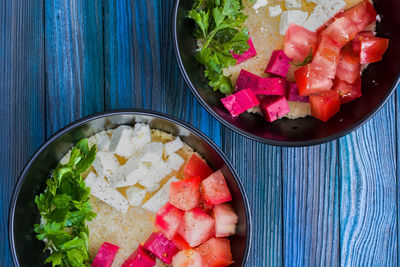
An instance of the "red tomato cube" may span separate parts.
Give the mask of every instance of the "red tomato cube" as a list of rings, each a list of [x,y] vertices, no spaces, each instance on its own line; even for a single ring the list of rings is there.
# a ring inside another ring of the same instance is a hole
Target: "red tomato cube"
[[[203,243],[213,236],[215,232],[214,229],[215,223],[213,219],[203,211],[198,208],[193,209],[193,210],[185,212],[182,222],[178,229],[178,234],[180,234],[191,247],[195,247]]]
[[[174,244],[179,250],[185,250],[190,249],[192,248],[181,235],[177,234],[171,240]]]
[[[340,103],[339,94],[335,91],[331,90],[331,91],[321,93],[312,95],[310,95],[309,99],[310,103],[311,115],[325,122],[327,121],[333,116],[340,110]]]
[[[226,237],[232,235],[234,235],[236,230],[236,225],[238,221],[238,217],[230,204],[223,203],[225,204],[220,204],[215,206],[213,210],[213,217],[215,221],[215,236],[218,237]]]
[[[100,247],[91,265],[91,267],[110,267],[112,264],[117,253],[119,249],[119,247],[113,244],[106,242],[104,242]]]
[[[330,90],[333,84],[331,79],[316,72],[311,68],[311,63],[298,69],[294,72],[295,80],[298,87],[299,95],[302,96],[307,96],[311,94],[317,93]]]
[[[342,47],[349,42],[354,39],[354,38],[359,31],[356,25],[354,25],[354,24],[350,18],[345,17],[341,17],[332,22],[322,33],[322,36],[326,37],[338,44],[341,48]]]
[[[186,249],[188,250],[183,250],[179,252],[174,256],[173,261],[173,267],[205,267],[202,263],[202,258],[199,252],[193,249]]]
[[[311,67],[316,75],[322,78],[328,78],[332,79],[335,77],[337,66],[337,62],[340,54],[341,46],[337,44],[333,41],[326,37],[322,37],[322,39],[319,44],[311,64]]]
[[[338,92],[340,100],[341,105],[349,102],[353,100],[362,96],[361,89],[361,78],[359,78],[352,84],[350,84],[337,78],[336,78],[333,83],[334,83],[332,90]]]
[[[241,63],[257,55],[257,53],[256,51],[253,43],[251,38],[250,36],[247,42],[249,46],[249,49],[243,52],[243,54],[237,54],[232,51],[231,52],[232,56],[237,60],[236,65]]]
[[[163,207],[158,210],[156,216],[155,220],[155,224],[156,228],[164,234],[168,239],[172,239],[175,235],[180,223],[181,223],[183,216],[184,212],[181,211],[169,203],[166,203]]]
[[[181,210],[187,211],[200,206],[201,197],[200,190],[200,181],[201,183],[200,177],[195,177],[191,178],[187,178],[183,180],[176,182],[171,182],[169,192],[169,203]]]
[[[356,36],[352,42],[352,47],[355,54],[359,55],[360,50],[361,48],[361,44],[359,36],[360,37],[375,37],[374,33],[371,31],[362,31],[364,32],[359,32]]]
[[[360,77],[361,73],[361,67],[359,58],[353,51],[351,46],[347,46],[343,48],[339,57],[336,74],[336,77],[351,84],[353,83]]]
[[[144,248],[150,252],[158,258],[164,262],[168,264],[172,263],[172,259],[174,255],[178,252],[178,250],[172,241],[168,240],[163,234],[159,233],[152,233],[150,237],[148,238],[143,246],[143,248]]]
[[[213,170],[208,166],[206,162],[195,154],[193,154],[186,165],[184,170],[184,174],[185,178],[197,177],[198,176],[202,179],[206,178],[213,173]]]
[[[372,63],[377,62],[381,60],[383,55],[386,51],[388,47],[389,43],[389,39],[376,37],[366,37],[360,36],[359,38],[358,36],[360,43],[359,53],[360,63],[363,64]]]
[[[204,266],[215,267],[223,267],[228,266],[233,263],[232,258],[231,248],[229,239],[219,238],[212,238],[206,242],[196,249],[200,254],[202,258],[203,264]]]
[[[338,17],[346,17],[351,20],[355,25],[357,27],[358,31],[363,31],[369,25],[376,21],[377,12],[376,11],[373,6],[370,2],[369,0],[364,0],[364,1],[357,5],[347,10]]]
[[[202,181],[202,192],[203,198],[206,202],[210,204],[215,205],[233,200],[221,170],[218,170],[209,176],[209,177]]]
[[[155,265],[156,263],[155,257],[149,253],[141,246],[139,246],[135,252],[128,257],[122,265],[121,267],[151,267]]]
[[[295,24],[291,24],[288,29],[285,35],[284,40],[284,52],[288,57],[293,59],[299,62],[303,62],[305,58],[309,55],[314,53],[316,47],[317,41],[317,34],[308,30],[301,26]]]

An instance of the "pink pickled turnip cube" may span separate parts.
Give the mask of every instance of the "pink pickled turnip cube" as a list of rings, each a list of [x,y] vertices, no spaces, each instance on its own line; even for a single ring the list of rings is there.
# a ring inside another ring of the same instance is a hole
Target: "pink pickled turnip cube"
[[[106,242],[104,242],[100,247],[91,265],[91,267],[110,267],[112,264],[117,253],[119,249],[120,248],[116,245]]]
[[[260,99],[260,108],[264,115],[264,117],[267,121],[272,122],[287,114],[290,110],[287,102],[285,97],[283,96],[261,96]]]
[[[259,105],[259,102],[256,96],[251,89],[244,89],[242,90],[237,92],[233,94],[221,99],[222,102],[225,107],[230,113],[234,118],[249,109],[258,105]]]
[[[285,78],[289,69],[292,59],[286,56],[283,50],[274,50],[272,54],[266,69],[265,68],[265,73],[267,73]]]
[[[281,78],[260,78],[259,81],[255,94],[272,95],[277,95],[284,96],[286,93],[286,89],[287,83],[285,79]]]
[[[261,77],[245,70],[243,69],[241,69],[241,70],[238,77],[235,88],[235,91],[239,91],[239,90],[251,88],[250,89],[256,90],[259,80]]]
[[[128,257],[122,265],[121,267],[151,267],[155,265],[156,263],[155,257],[149,253],[141,246],[139,246],[135,252]]]
[[[288,101],[300,102],[309,103],[309,97],[307,96],[300,96],[299,93],[298,88],[296,83],[292,82],[290,82],[287,87],[287,91],[286,95],[287,101]]]
[[[257,54],[253,43],[251,38],[250,36],[247,42],[249,45],[250,46],[248,50],[244,51],[244,53],[242,54],[237,54],[232,51],[231,52],[232,56],[237,60],[236,66],[237,65],[247,60],[252,57],[256,56]]]
[[[153,233],[147,240],[143,246],[143,247],[164,262],[171,265],[173,256],[178,252],[178,250],[172,241],[168,240],[163,234],[159,233]]]

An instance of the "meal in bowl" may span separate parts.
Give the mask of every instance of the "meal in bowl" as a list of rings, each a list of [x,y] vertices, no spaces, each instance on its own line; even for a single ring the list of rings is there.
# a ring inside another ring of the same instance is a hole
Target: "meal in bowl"
[[[187,15],[196,22],[194,34],[197,40],[196,60],[205,65],[205,76],[213,89],[227,95],[220,101],[234,118],[245,112],[259,113],[269,122],[282,118],[295,119],[310,115],[323,121],[327,121],[338,112],[341,106],[361,96],[361,74],[368,64],[380,61],[388,46],[389,39],[376,37],[375,29],[376,21],[380,19],[371,2],[367,0],[287,0],[283,2],[278,0],[267,1],[263,0],[251,1],[245,0],[217,1],[197,0]]]
[[[230,204],[232,197],[221,170],[213,171],[202,157],[189,146],[176,137],[160,130],[152,129],[147,124],[138,123],[134,126],[120,126],[116,129],[104,131],[82,140],[62,158],[46,183],[46,189],[34,199],[41,215],[41,222],[33,227],[38,239],[43,241],[50,254],[46,261],[56,266],[171,266],[227,266],[233,263],[229,237],[235,234],[238,217]]]

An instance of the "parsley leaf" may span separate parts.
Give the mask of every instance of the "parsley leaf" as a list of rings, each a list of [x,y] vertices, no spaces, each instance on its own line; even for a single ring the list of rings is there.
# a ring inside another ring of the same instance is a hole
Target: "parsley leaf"
[[[309,54],[305,57],[306,58],[302,61],[304,62],[291,62],[292,65],[299,67],[304,66],[310,63],[311,63],[312,59],[313,51],[311,47]]]
[[[96,215],[92,210],[89,200],[90,192],[90,188],[86,186],[82,178],[81,174],[87,170],[92,164],[95,158],[96,152],[96,145],[89,148],[87,139],[83,139],[72,149],[69,162],[65,165],[59,164],[52,172],[50,177],[46,182],[47,187],[42,194],[35,196],[35,202],[42,217],[41,224],[34,224],[34,229],[37,239],[44,241],[46,245],[45,250],[50,249],[51,255],[46,259],[45,263],[50,263],[54,266],[90,266],[89,258],[88,239],[89,231],[85,222],[93,219]]]
[[[188,14],[188,17],[194,20],[196,25],[194,33],[195,37],[201,40],[204,44],[196,54],[195,58],[206,67],[205,75],[214,91],[218,90],[225,94],[229,94],[233,92],[233,87],[229,78],[223,75],[223,69],[227,67],[235,65],[237,61],[232,57],[231,50],[235,53],[240,54],[249,49],[248,41],[249,37],[247,30],[243,25],[247,17],[243,13],[243,6],[241,0],[197,0]]]

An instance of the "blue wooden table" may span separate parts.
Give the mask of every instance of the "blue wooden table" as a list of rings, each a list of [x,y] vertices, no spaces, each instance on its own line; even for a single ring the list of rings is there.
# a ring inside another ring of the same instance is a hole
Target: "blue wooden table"
[[[0,118],[2,125],[0,132],[0,215],[0,266],[12,266],[7,240],[8,230],[7,222],[9,202],[18,175],[29,158],[44,141],[61,128],[81,117],[100,111],[132,107],[156,110],[176,116],[199,128],[217,143],[236,167],[247,190],[254,222],[254,240],[248,266],[399,266],[398,196],[397,187],[399,172],[397,166],[400,153],[397,133],[400,123],[397,107],[400,103],[400,96],[396,93],[375,117],[355,132],[331,143],[305,148],[280,148],[257,143],[232,132],[214,119],[202,108],[189,91],[179,72],[172,46],[171,16],[172,0],[1,0],[0,5]]]

